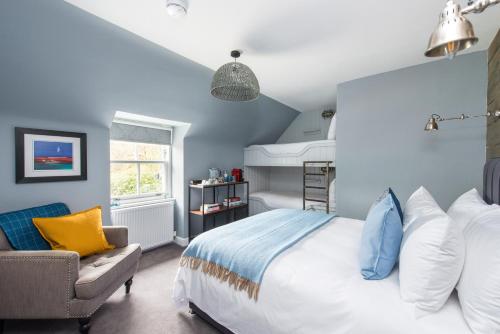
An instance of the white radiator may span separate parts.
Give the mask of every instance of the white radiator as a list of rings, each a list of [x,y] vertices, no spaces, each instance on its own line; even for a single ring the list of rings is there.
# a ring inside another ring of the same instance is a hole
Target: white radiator
[[[174,240],[174,201],[145,205],[113,209],[111,212],[112,225],[117,226],[128,226],[129,243],[139,243],[144,251],[146,250],[166,244]]]

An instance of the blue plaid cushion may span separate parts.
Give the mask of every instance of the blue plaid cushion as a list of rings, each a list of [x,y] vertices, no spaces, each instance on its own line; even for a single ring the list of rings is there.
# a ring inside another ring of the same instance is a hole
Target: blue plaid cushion
[[[43,238],[35,226],[32,222],[33,217],[34,218],[56,217],[70,214],[70,211],[66,205],[62,203],[53,204],[0,214],[0,226],[7,238],[13,248],[17,250],[51,250],[50,246]]]

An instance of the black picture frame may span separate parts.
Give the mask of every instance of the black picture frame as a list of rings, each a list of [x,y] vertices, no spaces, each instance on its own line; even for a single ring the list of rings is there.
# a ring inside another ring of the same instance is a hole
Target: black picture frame
[[[50,182],[78,181],[83,181],[87,180],[87,137],[85,133],[70,132],[49,130],[27,128],[15,127],[15,152],[16,174],[16,183],[19,184],[35,183]],[[25,135],[37,135],[76,138],[80,140],[80,175],[31,177],[25,175]]]

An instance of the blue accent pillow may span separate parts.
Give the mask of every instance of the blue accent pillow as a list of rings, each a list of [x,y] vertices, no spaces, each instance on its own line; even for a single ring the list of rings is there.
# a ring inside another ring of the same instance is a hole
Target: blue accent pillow
[[[62,216],[70,214],[70,211],[66,205],[62,203],[53,204],[0,214],[0,227],[3,231],[12,247],[17,250],[50,250],[51,248],[49,244],[45,241],[31,220],[34,218],[41,218]]]
[[[400,247],[403,235],[402,219],[398,207],[399,202],[390,188],[372,205],[368,215],[363,230],[359,256],[362,277],[368,280],[377,280],[386,278],[391,272],[399,256]]]
[[[395,204],[397,210],[402,222],[403,222],[403,212],[399,201],[395,194],[391,188],[387,188],[389,189],[387,190],[391,196]],[[385,192],[384,193],[385,195]]]

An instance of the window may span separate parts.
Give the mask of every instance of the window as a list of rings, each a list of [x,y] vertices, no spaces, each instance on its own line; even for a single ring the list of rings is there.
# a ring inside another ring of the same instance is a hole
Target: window
[[[113,200],[143,201],[148,200],[162,199],[170,197],[170,175],[171,145],[142,143],[116,140],[111,140],[110,145],[111,179],[111,196]]]

